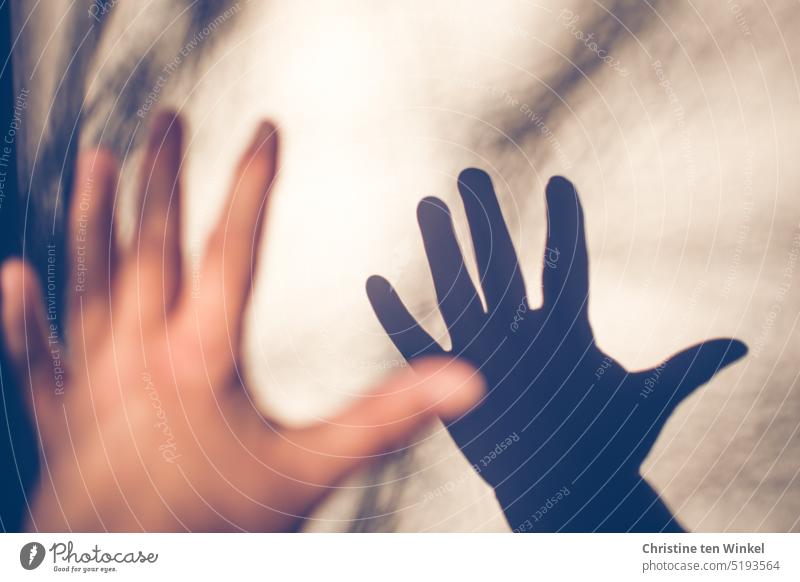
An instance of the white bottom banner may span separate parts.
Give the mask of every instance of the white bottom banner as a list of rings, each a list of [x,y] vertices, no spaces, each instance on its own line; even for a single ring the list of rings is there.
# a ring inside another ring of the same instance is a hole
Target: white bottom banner
[[[0,536],[0,581],[88,579],[121,580],[202,580],[344,580],[351,581],[482,580],[592,580],[645,580],[800,581],[800,534],[535,534],[523,535],[501,534],[4,534]]]

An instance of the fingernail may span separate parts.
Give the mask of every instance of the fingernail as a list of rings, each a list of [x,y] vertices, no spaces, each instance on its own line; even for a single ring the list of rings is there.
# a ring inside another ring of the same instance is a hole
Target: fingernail
[[[149,146],[156,149],[167,148],[178,145],[182,137],[182,125],[180,117],[177,112],[170,110],[164,110],[157,113],[151,122],[151,126],[149,134]]]
[[[437,381],[431,395],[436,403],[436,407],[440,415],[447,418],[453,418],[461,415],[468,411],[480,401],[486,392],[486,384],[482,375],[472,367],[462,363],[457,363],[458,369],[442,370],[443,377]]]
[[[274,151],[275,144],[277,137],[277,130],[274,124],[268,121],[263,121],[259,124],[249,149],[251,155],[261,154],[272,155]]]

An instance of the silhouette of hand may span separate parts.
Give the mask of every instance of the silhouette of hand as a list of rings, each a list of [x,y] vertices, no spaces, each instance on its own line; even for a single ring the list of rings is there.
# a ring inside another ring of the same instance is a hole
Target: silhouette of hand
[[[465,267],[447,205],[435,198],[425,198],[418,207],[418,219],[440,309],[453,344],[449,354],[474,364],[485,377],[490,390],[480,404],[464,416],[448,423],[449,433],[476,469],[493,488],[514,531],[675,530],[680,528],[656,494],[639,475],[639,468],[667,419],[678,404],[722,368],[745,355],[747,347],[737,340],[715,339],[689,348],[649,371],[629,372],[597,347],[588,318],[588,264],[581,205],[575,187],[563,177],[553,177],[547,186],[548,231],[543,270],[543,304],[537,310],[529,306],[516,255],[488,174],[472,168],[461,173],[458,184],[472,236],[486,309]],[[408,359],[445,353],[435,340],[417,323],[386,280],[376,275],[367,281],[367,294],[380,322],[400,352]]]
[[[181,123],[175,115],[162,113],[155,122],[144,158],[139,216],[133,244],[124,252],[117,248],[112,218],[117,177],[116,162],[108,151],[86,151],[79,156],[70,215],[66,269],[70,276],[63,345],[58,328],[55,271],[47,268],[47,310],[34,272],[28,264],[15,258],[2,265],[2,318],[5,344],[25,392],[39,438],[42,476],[29,504],[28,527],[41,531],[290,530],[350,470],[397,443],[437,415],[454,416],[469,408],[482,394],[481,380],[472,368],[462,363],[427,361],[416,372],[405,370],[328,422],[292,429],[279,427],[261,416],[249,398],[239,365],[239,346],[264,208],[276,170],[277,140],[275,128],[264,122],[237,168],[228,201],[191,285],[182,276],[180,240],[180,171],[183,157]]]

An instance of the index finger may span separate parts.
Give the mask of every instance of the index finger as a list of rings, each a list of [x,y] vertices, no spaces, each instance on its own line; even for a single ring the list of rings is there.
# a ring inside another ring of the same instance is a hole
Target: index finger
[[[499,310],[507,316],[509,311],[514,312],[525,299],[526,292],[513,243],[490,177],[483,171],[473,168],[469,168],[461,172],[458,179],[458,187],[464,206],[474,245],[481,283],[483,288],[489,313]]]
[[[239,162],[234,183],[226,205],[215,229],[211,236],[203,268],[203,279],[209,282],[201,292],[203,305],[224,318],[224,322],[216,322],[225,325],[235,342],[240,334],[243,309],[250,293],[263,221],[262,216],[267,196],[271,189],[277,166],[278,138],[275,126],[268,122],[263,122],[259,127],[247,151]],[[211,325],[215,329],[220,330],[220,325]]]

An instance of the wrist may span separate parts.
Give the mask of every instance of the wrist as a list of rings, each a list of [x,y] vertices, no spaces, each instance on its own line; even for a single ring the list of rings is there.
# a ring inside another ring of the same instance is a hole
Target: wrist
[[[595,531],[618,532],[637,530],[651,531],[659,529],[673,517],[649,485],[637,474],[626,474],[602,479],[582,478],[574,481],[567,479],[542,481],[531,486],[501,486],[494,491],[503,510],[513,532],[591,532]]]

